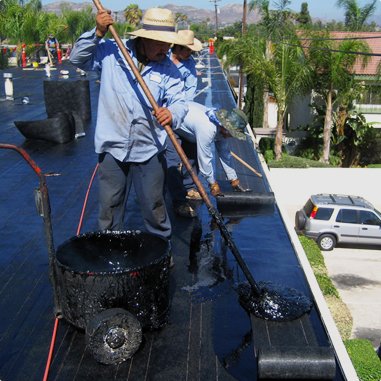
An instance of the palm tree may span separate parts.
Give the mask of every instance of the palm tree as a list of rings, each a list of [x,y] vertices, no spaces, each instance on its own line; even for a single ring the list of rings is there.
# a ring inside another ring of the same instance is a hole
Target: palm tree
[[[273,92],[278,107],[277,112],[277,124],[274,149],[276,161],[282,158],[282,149],[283,126],[288,107],[291,102],[296,95],[303,93],[309,88],[311,75],[309,66],[304,57],[304,51],[299,45],[297,39],[290,36],[287,42],[272,42],[270,52],[271,60],[264,54],[267,44],[266,38],[260,36],[251,34],[243,37],[233,42],[227,42],[224,48],[228,58],[228,63],[235,63],[242,62],[246,74],[253,76],[256,82],[263,83]]]
[[[367,4],[363,7],[359,7],[357,0],[337,0],[337,6],[341,7],[345,9],[345,24],[348,29],[352,31],[357,31],[362,30],[370,16],[374,15],[377,5],[377,0],[372,0],[372,2]]]
[[[67,7],[63,8],[62,12],[63,19],[65,26],[64,32],[66,40],[74,44],[75,40],[84,32],[91,29],[94,24],[94,16],[90,5],[87,9],[80,11],[74,11]]]
[[[186,15],[182,13],[175,13],[175,21],[177,24],[182,23],[186,23],[188,19],[187,15]]]
[[[249,10],[259,9],[258,10],[262,18],[259,27],[262,32],[265,43],[262,49],[262,56],[264,56],[264,63],[272,64],[271,63],[273,59],[274,48],[273,44],[276,44],[280,41],[287,35],[293,35],[293,27],[290,21],[290,16],[291,14],[288,8],[290,1],[288,0],[281,0],[275,4],[277,9],[273,10],[270,10],[270,0],[251,0],[249,3]],[[269,77],[261,76],[260,80],[258,79],[257,83],[262,83],[263,87],[263,128],[268,128],[268,114],[269,92],[272,80]],[[286,112],[286,107],[281,111],[282,105],[278,104],[278,117],[282,119],[278,119],[277,132],[275,144],[275,150],[276,158],[280,160],[282,149],[282,130],[284,115],[282,117],[283,112]],[[278,93],[281,104],[284,97]],[[289,102],[288,97],[286,97],[286,102]]]
[[[309,13],[308,7],[308,3],[304,2],[301,5],[301,10],[299,14],[297,15],[296,20],[299,24],[303,26],[310,25],[311,23],[311,17]]]
[[[334,108],[340,104],[348,95],[352,91],[353,81],[353,75],[352,71],[354,63],[359,56],[351,53],[360,51],[367,52],[369,51],[367,44],[359,40],[346,39],[338,43],[334,40],[330,39],[328,34],[319,32],[314,34],[309,46],[309,59],[314,75],[313,82],[315,91],[323,98],[325,105],[325,114],[323,132],[323,152],[320,160],[325,163],[329,162],[330,147]],[[367,55],[360,57],[364,66],[367,62]]]
[[[140,22],[142,18],[142,12],[138,5],[136,4],[131,4],[125,8],[124,13],[126,20],[131,26],[136,27]]]

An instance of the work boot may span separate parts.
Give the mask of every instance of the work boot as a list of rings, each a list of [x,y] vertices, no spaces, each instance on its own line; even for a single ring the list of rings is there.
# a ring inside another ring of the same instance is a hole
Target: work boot
[[[194,200],[199,201],[197,200],[202,200],[202,198],[200,194],[197,190],[193,189],[192,189],[188,191],[187,194],[186,198],[190,200]]]
[[[214,183],[209,185],[212,196],[216,197],[220,196],[224,196],[223,195],[218,183],[216,182]]]
[[[174,207],[174,212],[181,217],[192,218],[196,217],[197,215],[196,211],[187,203],[184,203]]]
[[[240,184],[240,182],[238,178],[234,180],[229,181],[234,191],[239,192],[249,192],[252,190],[248,189],[244,189]]]

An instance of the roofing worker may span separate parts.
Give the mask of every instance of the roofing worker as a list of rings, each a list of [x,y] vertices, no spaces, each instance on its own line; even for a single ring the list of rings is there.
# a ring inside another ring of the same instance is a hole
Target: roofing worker
[[[245,192],[250,190],[241,187],[236,171],[231,167],[231,156],[229,147],[226,138],[231,137],[230,133],[225,127],[213,110],[195,102],[188,102],[188,106],[189,110],[180,128],[174,131],[183,139],[197,144],[197,158],[199,170],[206,179],[208,183],[212,195],[216,197],[222,195],[219,185],[216,181],[213,163],[214,157],[214,145],[218,154],[221,165],[233,189],[238,192]]]
[[[187,197],[197,194],[199,196],[195,199],[201,200],[201,196],[193,189],[196,187],[190,176],[186,178],[187,183],[183,185],[184,180],[180,172],[182,167],[181,160],[171,141],[168,138],[166,156],[168,168],[168,188],[171,195],[175,213],[184,217],[197,217],[196,212],[187,200]],[[181,39],[184,40],[184,44],[176,44],[171,48],[170,57],[172,61],[180,71],[182,80],[184,84],[185,97],[188,102],[194,99],[197,87],[197,72],[195,67],[196,63],[192,55],[193,52],[197,52],[202,49],[202,45],[200,41],[194,37],[194,32],[190,30],[181,30],[177,32]],[[181,139],[177,134],[178,143],[182,144]],[[193,188],[188,196],[187,188]],[[193,160],[189,160],[191,165],[195,167]]]
[[[198,39],[194,37],[194,32],[191,30],[180,30],[178,33],[179,38],[184,41],[184,45],[176,44],[171,48],[170,57],[172,61],[180,71],[184,85],[186,100],[190,101],[194,99],[197,88],[197,78],[196,63],[192,55],[193,52],[199,52],[202,48],[202,43]]]
[[[152,8],[146,10],[142,20],[143,27],[129,34],[137,37],[125,42],[127,49],[159,107],[157,112],[153,117],[153,109],[114,40],[103,40],[109,26],[114,23],[109,11],[99,10],[96,17],[96,28],[83,34],[75,44],[71,53],[70,61],[82,70],[100,70],[101,80],[95,136],[95,150],[99,155],[99,189],[100,211],[98,220],[100,229],[123,230],[126,204],[132,182],[134,187],[147,231],[167,239],[171,238],[171,226],[164,199],[164,182],[166,170],[166,162],[164,155],[167,133],[162,126],[171,125],[173,129],[179,127],[187,111],[180,73],[167,55],[171,44],[181,42],[175,30],[175,19],[171,11],[163,8]]]
[[[57,50],[58,50],[60,46],[58,41],[54,34],[49,34],[49,35],[46,41],[45,42],[45,48],[49,56],[50,53],[52,57],[57,58]]]

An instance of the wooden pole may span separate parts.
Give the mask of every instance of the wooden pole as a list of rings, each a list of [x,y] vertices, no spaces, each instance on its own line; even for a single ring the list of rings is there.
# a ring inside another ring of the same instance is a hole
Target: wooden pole
[[[262,174],[257,171],[251,166],[237,155],[234,152],[230,151],[231,155],[238,161],[250,170],[257,175],[257,176],[262,177]]]
[[[260,289],[249,270],[233,240],[230,233],[224,223],[222,217],[212,204],[200,180],[194,172],[190,163],[186,155],[181,146],[177,141],[175,136],[170,126],[166,125],[164,128],[172,142],[183,163],[194,181],[201,196],[207,207],[209,212],[216,222],[219,227],[221,233],[247,279],[255,296],[259,296],[261,293]],[[157,103],[133,61],[125,46],[119,36],[114,27],[110,24],[109,30],[127,62],[141,87],[148,99],[155,112],[159,109]],[[92,0],[98,10],[104,10],[104,9],[99,0]]]

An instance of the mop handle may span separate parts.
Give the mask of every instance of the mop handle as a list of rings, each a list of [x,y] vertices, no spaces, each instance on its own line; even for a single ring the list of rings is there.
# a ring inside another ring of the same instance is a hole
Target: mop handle
[[[245,275],[251,286],[254,294],[258,295],[260,294],[260,290],[238,250],[219,213],[214,207],[198,177],[194,172],[190,163],[186,155],[181,146],[178,142],[170,126],[165,124],[164,128],[172,142],[183,163],[188,171],[197,187],[198,190],[210,213],[215,220],[219,227],[220,231]],[[115,29],[112,25],[109,25],[109,30],[136,78],[138,82],[149,101],[155,112],[160,108],[157,104],[143,78],[141,76],[127,50]],[[94,3],[98,11],[105,10],[99,0],[93,0]]]
[[[237,155],[232,151],[230,151],[230,153],[232,156],[233,157],[243,165],[246,167],[258,176],[261,177],[262,177],[262,174],[257,171],[251,166]]]
[[[127,62],[136,78],[143,91],[150,103],[154,111],[156,112],[160,109],[151,92],[148,87],[137,68],[132,59],[123,42],[119,36],[113,25],[109,25],[108,31],[109,30]],[[213,207],[213,205],[210,200],[205,190],[196,174],[194,172],[189,160],[186,155],[181,146],[178,142],[174,134],[172,128],[168,125],[163,126],[175,148],[181,160],[185,166],[192,178],[197,187],[202,198],[208,208]],[[98,11],[106,9],[102,5],[99,0],[92,0]]]

